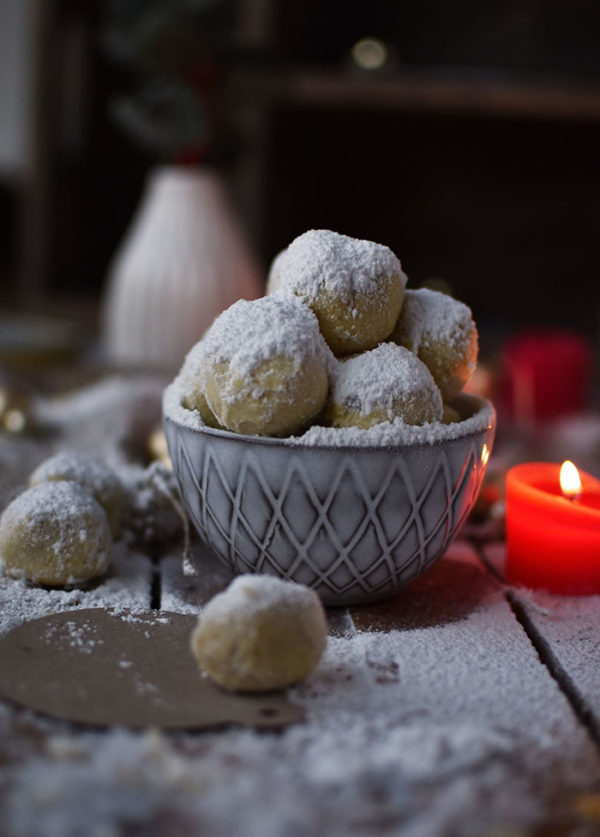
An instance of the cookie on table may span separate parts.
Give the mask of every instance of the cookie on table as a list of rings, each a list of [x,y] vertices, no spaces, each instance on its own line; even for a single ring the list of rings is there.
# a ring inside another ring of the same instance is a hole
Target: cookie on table
[[[77,584],[88,581],[104,574],[109,565],[112,541],[108,520],[104,510],[91,494],[75,482],[53,481],[41,483],[27,490],[15,498],[4,511],[0,519],[0,560],[9,575],[42,585],[57,586]]]
[[[292,293],[308,305],[317,316],[322,333],[334,354],[345,355],[370,349],[388,337],[394,328],[402,307],[406,279],[399,260],[388,247],[374,242],[361,240],[326,230],[311,230],[298,237],[277,257],[272,269],[273,277],[270,282],[278,287],[276,293]]]
[[[112,535],[118,534],[122,517],[125,499],[125,492],[122,483],[113,471],[88,455],[74,451],[66,450],[60,452],[41,463],[30,475],[29,482],[31,487],[46,482],[58,481],[56,482],[68,481],[77,483],[92,495],[105,511]]]
[[[316,593],[302,585],[269,576],[243,575],[233,580],[227,589],[213,598],[203,610],[191,638],[191,649],[201,668],[218,684],[228,689],[242,691],[259,691],[283,688],[298,682],[308,676],[319,662],[327,641],[327,625],[323,607]]]

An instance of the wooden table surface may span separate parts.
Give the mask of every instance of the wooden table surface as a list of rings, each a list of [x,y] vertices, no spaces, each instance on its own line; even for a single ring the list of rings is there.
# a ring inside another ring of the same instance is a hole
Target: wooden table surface
[[[10,837],[78,837],[82,835],[193,835],[260,837],[279,835],[379,835],[519,837],[523,835],[591,835],[600,834],[600,597],[561,597],[510,587],[503,579],[504,544],[477,545],[461,539],[425,574],[384,604],[329,610],[330,635],[326,655],[307,682],[287,692],[289,699],[305,708],[305,720],[276,732],[236,726],[201,732],[94,728],[53,719],[7,701],[0,702],[0,834]],[[174,542],[160,554],[118,543],[111,575],[90,590],[61,591],[36,588],[0,575],[0,635],[34,616],[113,603],[119,607],[194,614],[228,580],[228,573],[206,550],[197,556],[203,568],[198,576],[183,573],[180,544]],[[0,505],[24,486],[27,473],[52,450],[73,447],[99,455],[126,433],[124,395],[120,390],[90,423],[84,411],[94,400],[72,402],[51,437],[0,437]],[[136,396],[147,405],[151,392],[141,389]]]

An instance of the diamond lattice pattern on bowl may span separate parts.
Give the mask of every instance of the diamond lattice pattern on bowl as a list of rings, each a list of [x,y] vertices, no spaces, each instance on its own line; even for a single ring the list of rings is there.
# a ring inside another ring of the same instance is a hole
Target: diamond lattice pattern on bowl
[[[408,445],[395,449],[299,447],[276,441],[237,436],[222,431],[189,429],[167,419],[165,426],[175,470],[186,509],[201,536],[235,572],[261,572],[291,579],[315,588],[326,603],[339,605],[386,598],[426,568],[444,552],[475,502],[485,470],[484,444],[491,448],[493,428],[436,444]]]

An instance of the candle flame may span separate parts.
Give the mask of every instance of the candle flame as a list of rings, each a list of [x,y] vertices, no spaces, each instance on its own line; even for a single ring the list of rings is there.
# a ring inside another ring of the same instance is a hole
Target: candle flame
[[[574,499],[581,493],[582,485],[578,470],[571,461],[567,460],[562,464],[560,472],[560,484],[563,494],[569,499]]]

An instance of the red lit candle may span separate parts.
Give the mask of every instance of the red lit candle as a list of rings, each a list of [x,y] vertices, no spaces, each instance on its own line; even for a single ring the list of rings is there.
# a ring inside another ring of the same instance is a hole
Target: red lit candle
[[[586,473],[575,470],[581,482],[560,484],[561,465],[549,463],[529,463],[515,466],[507,473],[506,488],[506,521],[507,555],[506,573],[509,580],[528,586],[563,594],[583,594],[600,593],[600,481]]]

